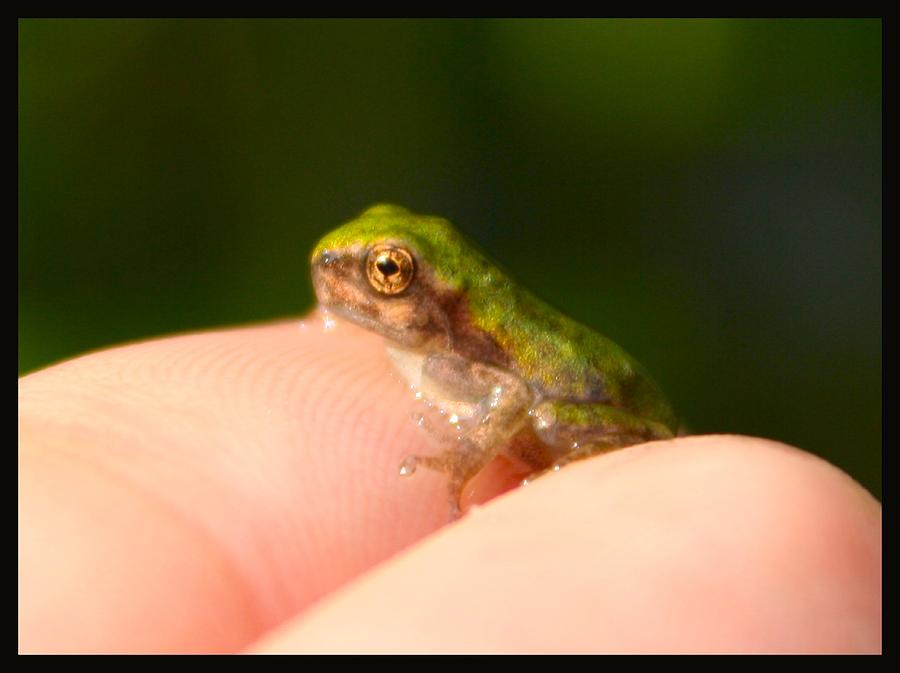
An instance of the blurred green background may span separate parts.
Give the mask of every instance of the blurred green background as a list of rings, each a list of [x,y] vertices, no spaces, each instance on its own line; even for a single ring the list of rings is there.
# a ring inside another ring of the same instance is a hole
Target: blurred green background
[[[185,21],[21,20],[19,24],[19,372],[24,373],[86,350],[158,334],[300,314],[313,306],[306,256],[317,237],[377,200],[449,217],[536,293],[625,346],[653,372],[693,431],[744,433],[774,438],[811,450],[844,468],[881,497],[882,31],[881,21]]]

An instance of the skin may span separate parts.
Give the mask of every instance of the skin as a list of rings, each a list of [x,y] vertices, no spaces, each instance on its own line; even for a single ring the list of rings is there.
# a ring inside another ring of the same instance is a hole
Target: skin
[[[410,474],[419,463],[447,474],[451,517],[459,514],[459,500],[465,485],[501,451],[530,466],[536,476],[577,459],[650,440],[673,438],[677,426],[675,415],[659,387],[633,358],[611,341],[554,310],[511,280],[444,219],[414,214],[400,206],[378,205],[322,238],[311,255],[312,281],[322,307],[385,337],[397,368],[434,415],[418,419],[445,447],[437,456],[412,456],[403,463],[401,473]]]
[[[21,652],[881,652],[881,506],[842,471],[801,450],[767,440],[730,436],[687,437],[638,445],[580,462],[520,489],[515,465],[498,458],[467,486],[463,504],[485,503],[472,515],[446,526],[443,482],[436,473],[398,480],[395,466],[403,455],[423,449],[423,436],[399,409],[409,392],[394,378],[380,338],[345,322],[325,333],[316,319],[166,338],[100,351],[23,377],[19,382],[18,551],[18,647]]]

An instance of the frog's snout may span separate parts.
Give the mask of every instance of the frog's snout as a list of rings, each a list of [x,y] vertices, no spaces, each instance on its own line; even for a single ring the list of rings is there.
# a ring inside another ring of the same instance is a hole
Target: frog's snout
[[[343,301],[347,301],[347,297],[356,283],[354,273],[355,266],[352,256],[346,252],[337,251],[327,248],[319,248],[312,253],[310,267],[314,291],[320,303],[327,304]]]
[[[331,249],[318,249],[311,255],[310,266],[311,274],[315,285],[334,282],[345,273],[344,267],[345,257]]]

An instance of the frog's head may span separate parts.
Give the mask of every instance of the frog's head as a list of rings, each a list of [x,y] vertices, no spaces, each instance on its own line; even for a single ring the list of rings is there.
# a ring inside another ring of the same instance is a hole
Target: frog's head
[[[483,259],[448,221],[439,218],[415,215],[405,208],[391,205],[377,205],[325,236],[316,246],[311,257],[312,281],[320,305],[403,346],[415,348],[435,343],[447,343],[452,327],[459,319],[458,313],[471,273],[472,261]]]

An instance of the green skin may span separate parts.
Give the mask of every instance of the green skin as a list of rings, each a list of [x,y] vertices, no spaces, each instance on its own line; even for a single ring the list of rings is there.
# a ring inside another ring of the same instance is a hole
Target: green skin
[[[399,206],[377,205],[322,238],[311,255],[313,284],[322,307],[384,336],[400,372],[428,404],[433,419],[420,418],[447,448],[437,456],[414,456],[404,462],[403,474],[412,472],[418,464],[447,473],[452,517],[459,514],[459,499],[465,484],[501,450],[529,464],[537,475],[573,460],[640,442],[673,437],[677,424],[673,411],[657,385],[634,359],[610,340],[558,312],[516,284],[443,218],[416,215]],[[394,295],[380,291],[366,272],[376,246],[403,250],[415,262],[408,286]]]

